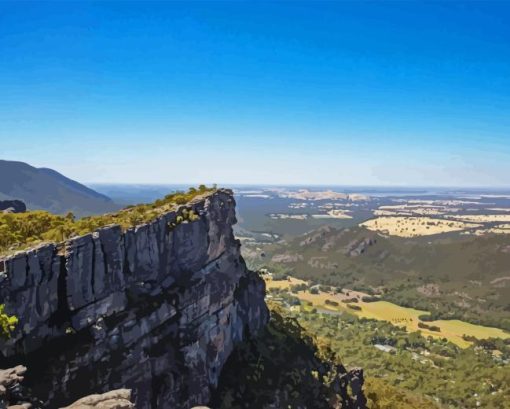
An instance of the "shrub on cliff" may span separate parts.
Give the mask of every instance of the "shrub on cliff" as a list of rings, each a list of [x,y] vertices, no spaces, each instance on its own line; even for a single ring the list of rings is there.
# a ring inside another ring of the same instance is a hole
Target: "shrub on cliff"
[[[10,316],[4,312],[5,307],[2,303],[0,306],[0,336],[5,338],[9,338],[11,334],[11,333],[15,328],[18,322],[18,318],[14,316]]]

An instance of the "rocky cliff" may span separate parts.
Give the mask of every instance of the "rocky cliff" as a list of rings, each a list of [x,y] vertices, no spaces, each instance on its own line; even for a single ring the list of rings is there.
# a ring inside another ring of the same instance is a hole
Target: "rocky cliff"
[[[223,365],[236,344],[265,325],[269,314],[264,301],[264,283],[255,273],[248,271],[240,254],[240,243],[233,237],[232,227],[235,222],[235,204],[231,191],[219,190],[205,197],[199,198],[150,222],[125,231],[114,225],[103,228],[94,233],[74,238],[62,244],[46,244],[0,261],[0,303],[5,305],[6,312],[19,318],[19,322],[10,339],[0,341],[0,367],[5,368],[21,364],[29,367],[23,384],[49,408],[64,406],[87,394],[101,393],[120,388],[130,388],[137,408],[187,408],[209,402],[211,390],[216,386]],[[190,209],[200,216],[196,220],[182,222],[182,214]]]

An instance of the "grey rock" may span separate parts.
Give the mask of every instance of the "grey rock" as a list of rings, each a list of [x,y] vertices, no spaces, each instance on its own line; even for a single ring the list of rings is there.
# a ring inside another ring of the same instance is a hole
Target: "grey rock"
[[[201,217],[195,221],[171,225],[186,206],[181,207],[150,222],[122,232],[119,226],[108,226],[88,235],[72,238],[62,245],[44,245],[0,260],[3,270],[0,279],[0,303],[5,304],[6,313],[19,317],[19,323],[9,340],[0,340],[0,351],[11,362],[28,362],[29,367],[24,384],[49,408],[64,407],[84,395],[105,392],[121,388],[133,390],[134,405],[139,409],[162,409],[187,408],[208,403],[212,389],[217,385],[222,367],[237,343],[254,334],[268,322],[268,311],[264,301],[264,282],[258,275],[248,270],[240,254],[240,244],[234,237],[232,226],[235,221],[235,203],[231,191],[222,190],[188,205]]]
[[[22,213],[26,211],[26,206],[24,202],[20,200],[3,200],[5,201],[0,201],[0,212],[9,213]]]

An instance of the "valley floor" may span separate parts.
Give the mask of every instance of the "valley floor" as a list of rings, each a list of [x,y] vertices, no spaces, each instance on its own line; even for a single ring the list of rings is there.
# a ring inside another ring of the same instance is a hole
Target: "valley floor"
[[[493,338],[510,339],[510,334],[502,329],[473,324],[458,320],[438,320],[423,322],[419,319],[430,312],[400,306],[387,301],[373,301],[377,299],[363,292],[344,289],[340,292],[322,290],[328,286],[313,286],[311,292],[307,282],[290,276],[284,280],[272,280],[266,276],[266,287],[271,292],[274,288],[278,291],[284,290],[291,291],[293,295],[305,304],[308,309],[315,308],[327,313],[336,313],[349,312],[361,318],[367,318],[389,322],[410,332],[420,331],[425,336],[429,336],[440,339],[444,338],[460,347],[465,348],[472,345],[471,337],[479,339]],[[278,297],[276,294],[269,297]]]
[[[284,307],[287,314],[297,320],[307,333],[313,336],[319,348],[337,357],[347,368],[360,367],[364,368],[366,382],[365,391],[370,409],[426,409],[430,408],[453,409],[506,409],[510,408],[510,345],[501,340],[475,341],[470,347],[462,348],[443,338],[434,338],[418,332],[408,332],[402,327],[393,325],[387,322],[359,317],[350,312],[340,311],[333,313],[325,313],[321,310],[308,308],[306,304],[289,306],[287,297],[277,302]]]

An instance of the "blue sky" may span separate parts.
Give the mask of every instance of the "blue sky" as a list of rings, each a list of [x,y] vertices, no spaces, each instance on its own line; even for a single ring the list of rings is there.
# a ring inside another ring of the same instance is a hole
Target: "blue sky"
[[[276,2],[207,2],[172,2],[58,2],[52,3],[0,2],[0,157],[52,168],[83,182],[172,183],[237,183],[464,186],[510,186],[510,2]]]

